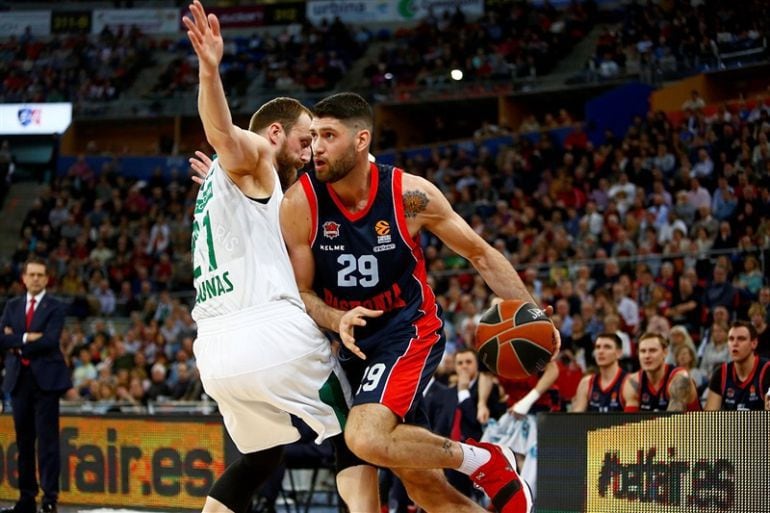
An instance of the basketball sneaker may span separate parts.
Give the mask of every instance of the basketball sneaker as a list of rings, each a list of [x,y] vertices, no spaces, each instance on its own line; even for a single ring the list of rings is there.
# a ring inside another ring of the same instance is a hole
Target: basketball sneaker
[[[517,466],[515,456],[509,448],[494,444],[467,439],[465,443],[488,450],[491,454],[490,460],[470,476],[475,485],[482,489],[487,495],[496,509],[500,513],[530,513],[533,507],[533,500],[528,486],[520,477],[516,470]]]

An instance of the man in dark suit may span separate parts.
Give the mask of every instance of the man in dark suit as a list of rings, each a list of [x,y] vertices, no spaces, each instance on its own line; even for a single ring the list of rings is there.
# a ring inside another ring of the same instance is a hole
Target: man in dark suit
[[[0,319],[0,349],[7,350],[5,365],[6,376],[3,385],[3,392],[10,393],[18,452],[18,467],[20,498],[13,508],[2,510],[0,513],[36,513],[36,497],[39,489],[36,470],[35,445],[37,441],[37,461],[40,472],[40,485],[43,491],[41,513],[56,512],[60,477],[59,428],[59,398],[72,385],[70,375],[60,348],[60,339],[65,317],[63,305],[45,292],[48,276],[44,260],[33,258],[25,263],[22,278],[27,290],[25,295],[11,299],[7,304]]]
[[[450,439],[464,442],[468,439],[479,440],[483,433],[484,427],[481,420],[485,422],[491,418],[498,419],[505,411],[505,404],[500,402],[499,389],[489,381],[485,381],[489,391],[483,394],[488,398],[485,402],[479,401],[479,385],[482,379],[489,380],[489,375],[483,376],[479,369],[479,363],[476,351],[470,348],[461,348],[455,354],[455,369],[457,376],[456,386],[449,389],[450,393],[446,396],[448,405],[452,407],[453,413],[449,435]],[[473,485],[468,476],[452,470],[447,470],[447,476],[450,483],[467,496],[471,496],[473,492]]]
[[[430,423],[431,431],[439,435],[448,437],[450,434],[454,410],[455,405],[450,396],[454,395],[454,391],[440,381],[438,381],[434,375],[430,380],[423,393],[424,401],[424,408]]]

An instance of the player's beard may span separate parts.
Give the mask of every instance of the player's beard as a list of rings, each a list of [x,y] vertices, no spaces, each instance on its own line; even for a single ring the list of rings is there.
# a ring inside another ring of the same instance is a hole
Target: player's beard
[[[337,159],[333,161],[326,161],[326,169],[322,172],[316,171],[316,175],[319,181],[326,183],[333,183],[342,179],[355,167],[357,156],[354,146],[351,142],[351,144],[347,151]]]
[[[304,164],[300,159],[293,156],[291,154],[287,149],[286,144],[283,144],[276,156],[276,164],[278,176],[283,190],[285,190],[296,181],[298,170],[302,168]]]

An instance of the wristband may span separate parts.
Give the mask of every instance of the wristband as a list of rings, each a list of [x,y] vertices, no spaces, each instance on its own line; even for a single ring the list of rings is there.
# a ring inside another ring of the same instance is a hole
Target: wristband
[[[514,404],[512,408],[513,412],[522,415],[526,415],[529,411],[534,403],[540,398],[541,394],[537,389],[532,389],[527,395]]]

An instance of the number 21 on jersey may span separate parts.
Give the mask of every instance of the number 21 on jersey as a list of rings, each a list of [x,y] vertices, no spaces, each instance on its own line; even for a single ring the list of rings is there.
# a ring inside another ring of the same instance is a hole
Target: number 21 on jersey
[[[202,221],[203,227],[205,231],[205,243],[207,251],[204,253],[208,263],[208,272],[214,272],[217,268],[217,261],[214,246],[213,235],[211,225],[210,212],[207,211]],[[194,220],[192,230],[192,250],[194,255],[199,251],[203,251],[203,249],[199,244],[199,239],[201,228],[197,220]],[[193,273],[195,279],[202,275],[202,267],[199,265],[195,267]]]
[[[204,183],[196,201],[192,231],[192,251],[194,256],[200,252],[201,257],[208,261],[208,273],[217,270],[217,261],[214,246],[214,241],[211,223],[210,211],[206,210],[206,206],[213,196],[213,182],[210,177]],[[194,278],[199,278],[202,274],[202,269],[200,265],[196,265],[193,272]],[[200,244],[199,238],[202,227],[205,231],[205,250]],[[205,211],[201,224],[198,221],[199,215]]]

